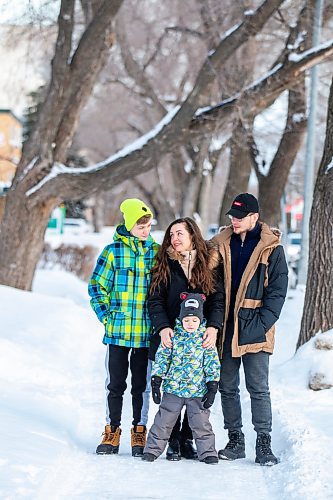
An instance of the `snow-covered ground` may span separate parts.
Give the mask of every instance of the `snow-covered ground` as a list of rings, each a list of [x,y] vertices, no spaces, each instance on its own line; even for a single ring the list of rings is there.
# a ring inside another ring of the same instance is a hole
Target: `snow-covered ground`
[[[39,270],[36,275],[32,293],[0,286],[1,361],[0,366],[0,498],[8,500],[27,499],[211,499],[303,499],[316,500],[333,498],[333,389],[316,392],[307,389],[308,374],[319,355],[333,356],[333,351],[318,354],[311,341],[294,355],[303,303],[303,292],[299,290],[290,291],[278,328],[276,350],[271,359],[271,388],[274,418],[273,449],[281,459],[281,463],[271,468],[260,467],[254,463],[255,434],[251,426],[250,401],[243,384],[242,395],[247,458],[233,462],[220,461],[215,467],[193,461],[167,462],[163,456],[154,463],[146,463],[130,456],[130,438],[131,416],[129,393],[125,395],[121,445],[119,456],[97,456],[94,452],[104,426],[105,403],[104,398],[104,362],[105,348],[102,343],[102,328],[90,309],[85,283],[65,272]],[[216,435],[217,450],[225,445],[227,437],[223,427],[219,397],[213,406],[211,419]],[[152,401],[150,411],[150,424],[158,407]]]

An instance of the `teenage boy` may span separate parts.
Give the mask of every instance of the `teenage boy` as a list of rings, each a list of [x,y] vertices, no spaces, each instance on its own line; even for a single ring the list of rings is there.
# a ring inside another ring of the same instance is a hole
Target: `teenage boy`
[[[114,236],[114,242],[104,248],[98,259],[88,287],[91,305],[99,320],[104,325],[105,331],[103,342],[107,346],[106,363],[107,377],[106,381],[107,397],[107,407],[106,424],[102,441],[96,449],[96,454],[118,454],[120,444],[122,407],[129,365],[132,373],[131,386],[133,417],[131,436],[132,456],[142,456],[146,439],[147,409],[144,404],[148,404],[148,398],[143,398],[147,381],[148,350],[151,330],[146,301],[150,283],[150,272],[158,246],[150,235],[153,214],[150,208],[139,199],[126,199],[119,205],[125,222],[117,226]]]

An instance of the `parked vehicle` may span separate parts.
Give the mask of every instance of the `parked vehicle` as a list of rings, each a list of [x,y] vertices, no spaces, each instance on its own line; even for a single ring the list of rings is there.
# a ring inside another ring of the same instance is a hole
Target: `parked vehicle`
[[[78,218],[65,218],[63,224],[63,233],[66,234],[80,234],[89,232],[92,230],[90,224],[86,222],[86,220]]]
[[[210,239],[219,232],[219,225],[217,224],[209,224],[208,227],[206,235],[206,239],[208,240]]]
[[[298,275],[298,270],[299,262],[301,254],[301,233],[297,232],[292,233],[288,233],[287,237],[287,241],[286,254],[289,270],[289,286],[292,288],[296,288]]]
[[[289,261],[294,261],[299,259],[300,257],[301,245],[301,233],[297,232],[293,233],[288,233],[287,238],[287,247],[286,251],[287,253],[287,257]]]

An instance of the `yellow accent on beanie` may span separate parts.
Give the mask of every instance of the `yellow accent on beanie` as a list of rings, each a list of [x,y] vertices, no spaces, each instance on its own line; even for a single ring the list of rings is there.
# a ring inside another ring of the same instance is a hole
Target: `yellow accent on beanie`
[[[131,199],[126,199],[122,202],[120,206],[120,210],[123,214],[125,226],[129,232],[134,226],[139,219],[144,216],[149,215],[153,218],[153,214],[151,210],[144,202],[139,199],[133,198],[129,198]]]

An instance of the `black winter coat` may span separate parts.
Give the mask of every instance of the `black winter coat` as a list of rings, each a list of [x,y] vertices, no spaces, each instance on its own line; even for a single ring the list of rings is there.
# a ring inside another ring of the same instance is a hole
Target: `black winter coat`
[[[154,360],[157,349],[160,343],[160,337],[159,332],[164,328],[169,327],[173,329],[175,324],[176,319],[179,315],[181,302],[180,294],[183,292],[202,293],[202,289],[198,288],[192,289],[186,276],[178,260],[174,260],[169,257],[168,260],[170,268],[170,281],[167,285],[163,283],[148,299],[148,310],[153,328],[153,335],[151,339],[149,353],[149,359]],[[206,327],[214,327],[221,331],[223,324],[225,302],[224,283],[222,266],[220,266],[214,271],[215,279],[215,292],[207,296],[204,305],[204,316],[207,321]]]

